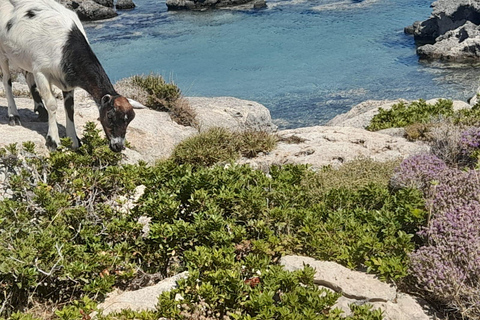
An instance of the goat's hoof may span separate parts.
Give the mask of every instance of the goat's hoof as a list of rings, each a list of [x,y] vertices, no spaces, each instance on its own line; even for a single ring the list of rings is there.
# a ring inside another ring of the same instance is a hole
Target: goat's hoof
[[[56,150],[58,146],[56,142],[53,140],[51,136],[47,136],[46,139],[46,145],[49,150],[54,151]]]
[[[18,115],[13,115],[15,116],[9,116],[9,124],[10,126],[21,125],[20,118]]]
[[[77,135],[76,139],[77,143],[73,143],[73,149],[77,149],[81,147],[82,145],[81,141],[78,137]]]

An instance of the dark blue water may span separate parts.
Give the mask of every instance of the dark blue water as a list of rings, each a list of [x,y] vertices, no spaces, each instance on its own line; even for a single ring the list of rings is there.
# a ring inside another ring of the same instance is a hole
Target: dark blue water
[[[403,33],[403,28],[417,20],[425,20],[431,14],[430,0],[321,0],[267,1],[268,9],[253,11],[167,12],[164,1],[136,0],[137,8],[131,11],[123,11],[118,18],[104,22],[86,24],[86,30],[93,47],[113,81],[135,74],[161,73],[167,80],[173,80],[187,96],[230,96],[257,101],[268,107],[277,124],[284,128],[289,128],[322,124],[360,102],[370,99],[411,99],[440,97],[465,100],[474,93],[480,68],[473,66],[449,66],[420,63],[417,58],[413,38]]]

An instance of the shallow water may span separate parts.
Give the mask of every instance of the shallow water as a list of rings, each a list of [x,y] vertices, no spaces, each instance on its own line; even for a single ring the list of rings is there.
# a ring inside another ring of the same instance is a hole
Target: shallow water
[[[137,8],[131,11],[125,11],[117,18],[108,21],[85,24],[93,48],[113,81],[135,74],[161,73],[167,80],[173,80],[187,96],[230,96],[257,101],[268,107],[276,123],[282,128],[290,128],[323,124],[336,115],[347,111],[357,103],[370,99],[412,99],[441,97],[466,100],[475,92],[480,67],[471,65],[453,66],[418,62],[413,38],[403,33],[403,28],[417,20],[425,20],[431,14],[430,0],[281,0],[267,1],[268,9],[252,11],[167,12],[164,1],[136,0]]]

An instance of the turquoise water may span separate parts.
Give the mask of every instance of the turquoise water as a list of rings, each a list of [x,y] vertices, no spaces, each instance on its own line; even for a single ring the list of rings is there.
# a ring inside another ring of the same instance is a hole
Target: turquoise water
[[[357,103],[370,99],[410,99],[442,97],[465,100],[472,95],[478,85],[477,80],[480,69],[474,65],[448,66],[440,64],[420,63],[417,58],[413,38],[403,33],[403,28],[417,20],[425,20],[431,14],[430,0],[321,0],[267,1],[268,9],[252,11],[167,12],[164,1],[136,0],[137,8],[131,11],[123,11],[119,17],[108,21],[85,24],[93,48],[113,81],[135,74],[159,73],[179,86],[186,96],[230,96],[257,101],[268,107],[276,123],[282,128],[290,128],[323,124],[336,115],[347,111]]]

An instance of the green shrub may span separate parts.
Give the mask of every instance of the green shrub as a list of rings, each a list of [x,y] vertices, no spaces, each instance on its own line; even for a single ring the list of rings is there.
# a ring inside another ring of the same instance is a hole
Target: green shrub
[[[179,281],[177,289],[163,293],[159,298],[158,313],[171,319],[283,319],[287,320],[302,319],[343,319],[341,310],[331,308],[340,295],[324,289],[319,289],[313,282],[314,269],[308,266],[303,270],[292,272],[285,271],[280,266],[271,264],[269,259],[256,254],[251,254],[240,261],[236,257],[235,249],[231,247],[225,247],[213,250],[208,247],[197,247],[193,250],[185,253],[186,258],[190,273],[187,279]],[[352,310],[354,315],[344,319],[382,319],[381,311],[370,311],[368,307],[361,310]],[[181,296],[181,303],[177,300]],[[358,317],[361,312],[363,318]]]
[[[434,104],[427,104],[425,100],[420,99],[419,101],[414,101],[408,105],[403,102],[393,105],[390,110],[379,109],[379,113],[373,117],[367,129],[371,131],[376,131],[389,128],[403,127],[417,123],[425,123],[430,121],[436,117],[449,117],[453,115],[453,102],[450,100],[445,100],[441,99]]]
[[[242,156],[251,158],[256,156],[259,152],[269,152],[276,146],[276,137],[271,134],[265,132],[259,131],[232,132],[227,129],[218,127],[214,127],[195,136],[181,142],[174,150],[172,158],[176,163],[183,164],[187,163],[202,166],[210,166],[217,163],[233,162]]]
[[[235,319],[338,319],[340,313],[330,309],[337,295],[319,296],[320,291],[311,284],[311,269],[289,274],[277,266],[278,258],[285,254],[300,254],[339,262],[351,268],[366,268],[386,279],[400,279],[406,275],[409,254],[415,247],[414,233],[425,223],[424,204],[418,191],[408,189],[391,191],[387,188],[384,177],[390,169],[367,161],[336,171],[330,168],[315,173],[306,166],[271,167],[269,175],[246,166],[239,165],[206,167],[167,160],[154,166],[121,164],[121,155],[110,151],[94,126],[90,123],[86,128],[82,147],[75,152],[67,147],[70,141],[63,140],[64,147],[45,158],[34,156],[31,143],[20,148],[13,145],[0,151],[0,172],[7,176],[3,186],[10,190],[0,204],[0,316],[23,318],[33,317],[35,313],[20,313],[36,305],[49,305],[58,310],[56,317],[63,319],[74,318],[91,311],[96,303],[115,287],[129,289],[131,284],[149,277],[166,277],[188,268],[190,275],[175,292],[184,297],[184,306],[177,311],[173,294],[164,294],[158,311],[139,313],[123,311],[118,319],[156,319],[170,316],[180,319],[188,319],[205,307],[211,317],[222,315]],[[121,196],[129,197],[140,184],[145,185],[145,192],[132,209],[124,211],[119,205]],[[381,319],[379,313],[356,307],[352,319]],[[362,174],[376,179],[374,184],[362,180]],[[235,154],[242,152],[237,140]],[[100,319],[115,319],[115,315],[102,317]],[[256,149],[249,144],[248,151]]]

